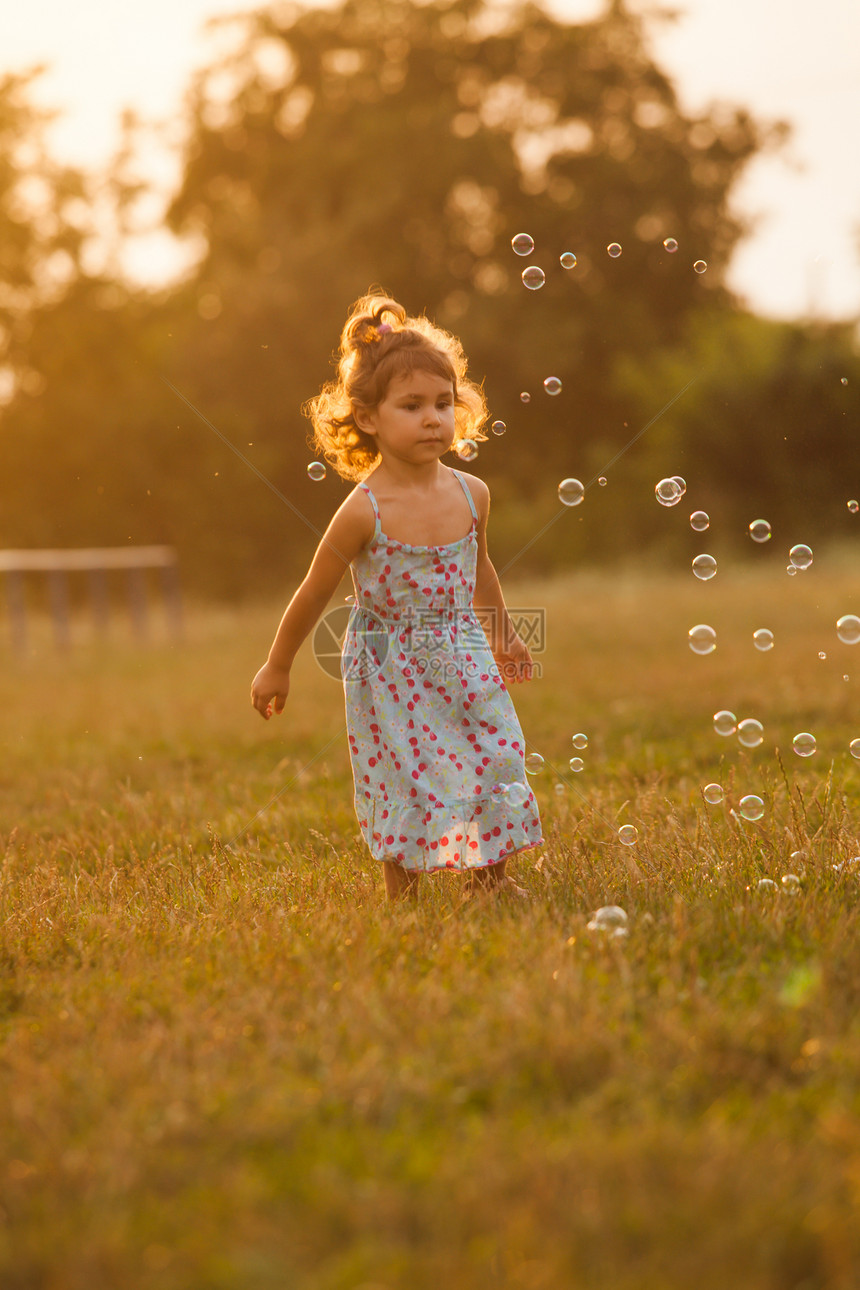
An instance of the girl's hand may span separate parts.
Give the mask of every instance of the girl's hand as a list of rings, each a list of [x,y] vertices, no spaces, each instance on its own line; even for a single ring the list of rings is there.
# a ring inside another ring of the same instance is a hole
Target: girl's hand
[[[254,707],[267,721],[274,712],[280,714],[283,710],[289,691],[290,674],[288,669],[278,668],[267,662],[257,673],[252,683],[251,692],[251,701]]]
[[[507,683],[516,683],[532,679],[533,661],[528,647],[516,633],[512,633],[508,638],[504,647],[494,651],[494,657],[503,679]]]

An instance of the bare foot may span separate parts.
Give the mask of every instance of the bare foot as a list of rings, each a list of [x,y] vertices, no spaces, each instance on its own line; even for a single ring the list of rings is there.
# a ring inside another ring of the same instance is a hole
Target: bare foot
[[[470,873],[465,886],[464,899],[479,897],[489,898],[504,895],[521,900],[530,900],[529,893],[503,872],[494,872],[492,868]]]
[[[386,892],[389,902],[397,901],[404,898],[414,898],[417,893],[418,880],[420,876],[419,871],[405,869],[399,864],[393,861],[382,861]]]

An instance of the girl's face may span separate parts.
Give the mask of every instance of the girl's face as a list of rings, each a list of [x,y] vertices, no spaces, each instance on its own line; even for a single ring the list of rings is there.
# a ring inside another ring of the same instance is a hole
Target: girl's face
[[[413,372],[393,377],[383,398],[373,411],[359,413],[356,418],[361,429],[374,437],[383,460],[390,457],[412,464],[423,465],[441,457],[452,445],[455,433],[454,398],[452,381],[417,368]]]

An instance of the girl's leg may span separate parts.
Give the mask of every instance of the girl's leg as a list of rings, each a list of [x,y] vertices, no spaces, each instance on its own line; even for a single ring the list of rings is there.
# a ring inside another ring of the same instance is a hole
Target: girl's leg
[[[471,871],[468,876],[467,883],[467,892],[473,894],[480,892],[496,892],[503,891],[522,899],[528,899],[528,893],[506,874],[507,860],[501,860],[495,864]]]
[[[386,892],[389,901],[394,901],[406,897],[415,897],[417,890],[417,883],[420,876],[419,871],[407,870],[394,861],[382,861]]]

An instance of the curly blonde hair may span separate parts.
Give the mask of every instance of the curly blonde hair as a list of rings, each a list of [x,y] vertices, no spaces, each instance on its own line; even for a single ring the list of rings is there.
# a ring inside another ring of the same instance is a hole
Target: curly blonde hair
[[[344,479],[363,480],[380,459],[374,436],[365,434],[355,421],[354,410],[373,411],[384,398],[392,379],[419,369],[452,381],[455,412],[455,448],[465,440],[480,441],[487,439],[481,428],[488,415],[483,389],[467,377],[467,363],[460,340],[431,323],[425,316],[410,317],[402,306],[382,293],[369,293],[358,300],[352,308],[341,335],[336,381],[327,382],[319,393],[302,407],[313,424],[313,446]]]

